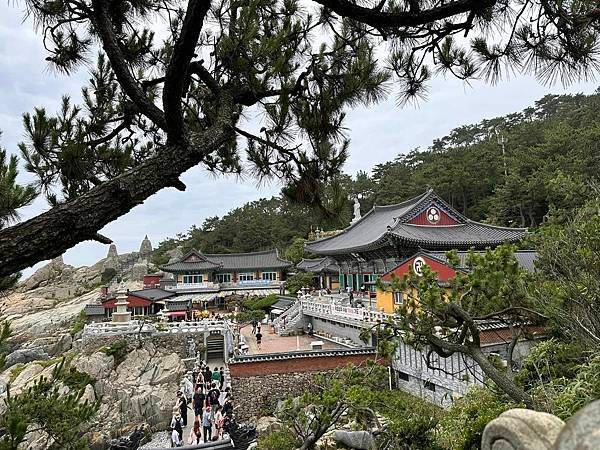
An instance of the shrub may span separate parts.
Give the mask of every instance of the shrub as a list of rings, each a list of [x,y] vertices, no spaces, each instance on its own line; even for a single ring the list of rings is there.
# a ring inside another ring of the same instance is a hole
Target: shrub
[[[258,443],[257,450],[292,450],[298,447],[300,444],[292,432],[288,429],[284,429],[284,430],[271,433],[258,439]]]
[[[497,417],[503,412],[518,406],[503,400],[489,389],[482,387],[471,387],[465,396],[457,400],[442,417],[436,431],[436,441],[439,447],[448,450],[472,450],[479,449],[484,428],[489,422]]]
[[[75,336],[78,332],[82,331],[86,323],[87,319],[84,309],[79,314],[74,320],[71,326],[70,331],[71,336]]]
[[[312,287],[313,283],[314,274],[310,272],[305,273],[303,272],[299,272],[294,275],[290,277],[286,280],[286,288],[291,294],[295,294],[299,291],[304,287]]]
[[[242,305],[244,309],[249,310],[263,310],[264,312],[268,312],[271,306],[278,301],[277,295],[271,294],[265,297],[251,298],[243,301]]]
[[[128,344],[126,340],[120,340],[107,347],[104,347],[101,351],[110,356],[113,356],[115,361],[115,365],[120,364],[125,358],[127,354],[127,350]]]

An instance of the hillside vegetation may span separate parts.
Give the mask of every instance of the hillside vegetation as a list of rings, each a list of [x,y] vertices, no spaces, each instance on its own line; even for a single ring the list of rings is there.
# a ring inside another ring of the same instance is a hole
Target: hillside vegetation
[[[306,238],[311,230],[343,228],[348,225],[352,214],[350,197],[360,194],[363,215],[375,204],[392,204],[420,194],[430,186],[454,207],[473,219],[500,225],[535,228],[545,225],[563,223],[571,212],[593,196],[600,169],[600,92],[589,95],[547,95],[523,111],[455,128],[448,135],[435,140],[427,150],[397,148],[398,155],[394,160],[375,165],[371,174],[360,172],[353,176],[342,174],[326,188],[324,208],[317,210],[293,202],[283,193],[276,197],[254,201],[234,209],[222,217],[211,217],[186,232],[160,243],[155,262],[165,262],[165,251],[179,245],[208,252],[244,252],[278,247],[282,250],[290,246],[295,238]],[[499,143],[499,136],[505,140],[505,155]]]

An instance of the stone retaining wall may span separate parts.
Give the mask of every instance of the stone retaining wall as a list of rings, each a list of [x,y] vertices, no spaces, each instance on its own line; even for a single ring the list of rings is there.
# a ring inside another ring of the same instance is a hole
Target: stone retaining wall
[[[129,347],[135,348],[138,344],[140,339],[143,341],[149,341],[156,346],[168,349],[174,352],[181,358],[189,358],[195,356],[195,352],[204,350],[204,337],[202,333],[174,333],[170,334],[142,334],[139,336],[130,334],[114,335],[98,335],[87,337],[74,343],[74,348],[85,353],[92,353],[104,347],[110,346],[121,340],[127,341]]]
[[[295,373],[260,375],[240,378],[232,377],[231,382],[234,395],[234,401],[236,406],[235,413],[238,422],[246,422],[264,415],[272,415],[279,400],[284,400],[290,396],[298,396],[310,389],[315,372],[306,372],[302,373]]]

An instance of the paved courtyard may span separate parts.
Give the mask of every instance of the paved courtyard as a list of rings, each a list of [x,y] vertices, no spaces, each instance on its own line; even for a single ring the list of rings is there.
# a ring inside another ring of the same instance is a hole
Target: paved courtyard
[[[270,327],[265,326],[261,327],[262,341],[260,350],[256,343],[256,339],[252,332],[252,326],[249,325],[241,329],[241,334],[244,336],[246,343],[249,347],[249,354],[256,354],[286,352],[300,350],[300,351],[311,350],[310,342],[322,340],[317,336],[311,337],[307,335],[293,336],[279,336],[275,333],[271,333]],[[342,346],[322,339],[324,349],[329,349],[342,348]]]

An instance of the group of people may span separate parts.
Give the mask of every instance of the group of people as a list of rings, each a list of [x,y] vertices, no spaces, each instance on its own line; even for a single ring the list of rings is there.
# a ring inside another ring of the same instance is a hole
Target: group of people
[[[226,386],[224,368],[215,366],[213,370],[203,362],[201,366],[196,366],[193,371],[184,378],[180,389],[177,393],[177,402],[173,410],[174,414],[170,426],[172,447],[181,447],[184,443],[192,445],[210,441],[222,440],[225,433],[229,434],[229,428],[233,420],[233,398],[231,394],[230,386]],[[184,430],[188,425],[188,410],[192,410],[194,421],[188,433],[187,440],[184,434]]]

